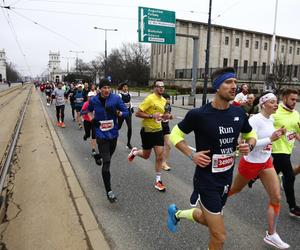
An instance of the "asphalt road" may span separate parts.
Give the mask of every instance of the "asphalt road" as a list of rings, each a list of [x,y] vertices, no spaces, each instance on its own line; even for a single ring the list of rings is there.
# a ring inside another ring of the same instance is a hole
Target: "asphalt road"
[[[126,124],[124,123],[121,130],[117,148],[111,163],[112,187],[118,198],[118,203],[110,204],[107,200],[101,174],[101,168],[95,164],[91,154],[90,145],[82,139],[84,133],[71,118],[70,106],[66,104],[66,129],[56,128],[63,146],[72,164],[85,193],[98,220],[100,226],[113,249],[207,249],[208,236],[207,227],[185,221],[180,221],[177,233],[173,234],[169,233],[166,228],[167,208],[170,203],[176,203],[179,208],[189,208],[189,199],[192,188],[192,178],[194,171],[194,167],[191,161],[185,157],[174,147],[171,152],[171,159],[169,163],[172,168],[171,172],[163,172],[162,178],[167,188],[166,193],[160,193],[154,189],[154,182],[155,176],[153,155],[148,161],[137,157],[130,165],[126,159],[129,151],[126,147]],[[268,201],[266,193],[258,180],[252,189],[245,188],[241,193],[229,198],[225,210],[225,219],[227,234],[227,238],[224,249],[272,249],[262,241],[267,228],[266,213]],[[278,228],[278,232],[282,239],[291,245],[291,249],[300,249],[300,221],[289,217],[284,193],[282,191],[282,208]],[[133,117],[133,129],[132,144],[140,148],[141,142],[139,134],[140,128],[140,119]],[[170,123],[171,127],[178,123],[188,110],[173,107],[172,111],[176,118]],[[299,163],[300,146],[298,142],[292,158],[294,164]],[[296,198],[300,205],[300,183],[298,175],[295,185]],[[54,105],[46,107],[53,122],[56,123]],[[194,147],[194,140],[191,134],[186,138],[190,145]],[[136,104],[141,101],[142,97],[134,97],[132,101]],[[45,105],[45,96],[42,97]]]

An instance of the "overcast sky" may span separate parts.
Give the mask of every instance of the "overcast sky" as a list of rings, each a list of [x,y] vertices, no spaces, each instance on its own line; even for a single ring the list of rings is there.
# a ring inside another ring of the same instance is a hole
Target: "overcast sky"
[[[198,21],[207,22],[209,0],[89,0],[1,0],[1,5],[12,6],[11,10],[1,8],[0,17],[0,49],[5,48],[7,60],[14,63],[21,74],[30,76],[29,69],[33,75],[42,74],[47,68],[49,51],[60,51],[61,57],[75,57],[75,54],[68,51],[85,51],[77,55],[86,62],[92,60],[100,53],[104,53],[104,31],[92,29],[94,26],[117,29],[117,32],[108,32],[108,52],[113,48],[117,48],[124,42],[136,42],[138,38],[137,34],[138,20],[138,6],[149,7],[161,9],[172,10],[176,12],[176,18]],[[226,26],[263,32],[272,34],[273,30],[275,7],[276,0],[212,0],[212,17],[213,23]],[[300,30],[298,26],[300,22],[300,0],[279,0],[277,24],[277,35],[291,37],[300,39]],[[61,67],[66,70],[67,59],[61,58]],[[75,59],[69,59],[70,65],[74,65]]]

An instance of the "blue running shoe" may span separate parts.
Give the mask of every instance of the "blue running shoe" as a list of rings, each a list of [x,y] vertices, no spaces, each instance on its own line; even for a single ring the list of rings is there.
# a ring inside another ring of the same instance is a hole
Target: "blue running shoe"
[[[175,215],[178,210],[175,204],[171,204],[168,208],[168,213],[167,226],[169,230],[169,231],[174,232],[176,232],[177,228],[176,228],[177,226],[177,222],[178,224],[179,219],[177,219]]]

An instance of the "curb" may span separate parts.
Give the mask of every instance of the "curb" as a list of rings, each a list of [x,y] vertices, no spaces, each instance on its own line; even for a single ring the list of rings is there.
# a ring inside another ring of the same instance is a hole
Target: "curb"
[[[70,191],[72,200],[78,215],[80,221],[87,239],[88,244],[92,250],[109,250],[110,248],[103,234],[99,228],[97,221],[93,212],[80,185],[80,184],[64,150],[62,145],[44,106],[40,96],[39,96],[45,119],[52,138],[55,149],[63,171],[64,176]]]

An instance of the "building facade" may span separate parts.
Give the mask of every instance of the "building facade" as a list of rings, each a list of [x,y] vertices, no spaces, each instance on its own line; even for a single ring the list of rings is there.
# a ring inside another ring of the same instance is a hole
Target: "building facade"
[[[216,25],[212,25],[211,32],[209,71],[209,75],[217,68],[228,66],[234,67],[240,80],[259,82],[264,82],[269,72],[270,58],[272,35],[264,33]],[[176,45],[151,44],[151,64],[150,79],[162,78],[168,83],[183,86],[190,86],[192,76],[193,46],[193,39],[180,36],[176,36]],[[276,64],[281,66],[289,80],[297,82],[300,78],[300,39],[276,36],[275,55]],[[199,84],[204,77],[205,55],[207,36],[207,24],[205,23],[176,19],[176,34],[198,37],[199,40],[197,77]]]
[[[54,82],[61,82],[63,81],[64,73],[61,69],[60,66],[60,52],[54,52],[50,51],[49,54],[48,71],[49,73],[48,80]]]
[[[4,82],[7,79],[6,74],[6,60],[5,51],[6,50],[2,49],[0,51],[0,83]]]

